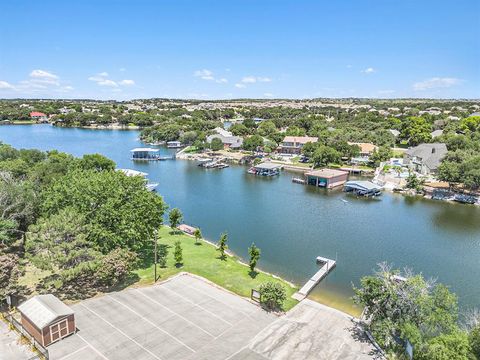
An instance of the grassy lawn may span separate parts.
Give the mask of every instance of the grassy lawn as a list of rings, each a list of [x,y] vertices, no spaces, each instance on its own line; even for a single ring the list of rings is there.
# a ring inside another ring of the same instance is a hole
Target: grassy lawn
[[[291,287],[287,282],[264,273],[258,273],[254,279],[249,274],[249,268],[239,262],[235,257],[227,256],[226,260],[219,259],[219,253],[213,245],[203,241],[199,245],[195,245],[195,239],[189,236],[182,234],[170,234],[171,229],[167,227],[163,227],[159,232],[159,243],[168,246],[167,266],[164,268],[157,267],[157,276],[162,280],[183,271],[201,276],[239,295],[246,297],[250,297],[250,293],[252,288],[258,289],[261,284],[268,281],[272,281],[280,283],[287,289],[287,300],[284,305],[284,310],[289,310],[298,303],[290,297],[299,289]],[[141,285],[145,285],[153,283],[154,273],[153,265],[136,270],[136,274],[141,278],[137,284]],[[183,266],[179,268],[175,267],[173,255],[175,241],[180,241],[183,249]]]

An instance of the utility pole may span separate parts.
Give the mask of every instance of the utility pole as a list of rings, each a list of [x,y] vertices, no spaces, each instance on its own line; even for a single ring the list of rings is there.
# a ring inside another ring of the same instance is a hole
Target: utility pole
[[[158,244],[157,235],[157,230],[155,230],[154,233],[154,282],[158,281],[157,280],[157,258],[158,254],[157,249]]]

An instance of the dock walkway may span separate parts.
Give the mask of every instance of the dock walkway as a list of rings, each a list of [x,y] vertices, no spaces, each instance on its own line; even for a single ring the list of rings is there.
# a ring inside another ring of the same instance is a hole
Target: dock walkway
[[[326,258],[318,256],[316,262],[322,264],[321,268],[311,277],[299,291],[292,296],[296,300],[300,301],[307,297],[311,290],[336,266],[336,261]]]

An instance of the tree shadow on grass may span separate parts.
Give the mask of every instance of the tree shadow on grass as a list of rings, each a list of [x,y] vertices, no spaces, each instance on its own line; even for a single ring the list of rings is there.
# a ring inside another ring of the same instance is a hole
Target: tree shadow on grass
[[[248,273],[251,278],[254,279],[255,279],[258,274],[259,274],[258,272],[254,270],[255,271],[249,271],[249,273]]]
[[[183,261],[182,263],[176,263],[175,266],[177,269],[182,268],[184,264],[183,265]]]
[[[220,255],[215,258],[219,260],[225,261],[227,260],[227,256],[225,255]]]

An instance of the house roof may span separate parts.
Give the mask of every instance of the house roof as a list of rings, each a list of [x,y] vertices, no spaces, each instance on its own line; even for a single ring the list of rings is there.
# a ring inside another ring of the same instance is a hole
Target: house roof
[[[228,144],[235,148],[235,146],[240,147],[243,143],[243,138],[236,136],[224,136],[220,134],[214,134],[207,137],[207,142],[209,143],[215,138],[217,138],[221,140],[223,144]]]
[[[283,140],[283,142],[288,142],[304,144],[308,142],[317,142],[318,140],[318,138],[317,137],[299,136],[286,136]]]
[[[31,118],[32,117],[42,117],[47,116],[47,115],[41,112],[34,112],[36,111],[30,113]]]
[[[64,317],[74,313],[72,309],[71,309],[55,296],[51,294],[44,295],[37,295],[22,303],[17,309],[24,315],[36,326],[40,329],[44,328],[60,317]]]
[[[431,132],[431,136],[434,138],[435,137],[441,136],[443,134],[443,130],[433,130],[435,131]]]
[[[326,169],[313,170],[305,173],[305,175],[310,176],[325,178],[332,178],[334,177],[348,174],[348,172],[340,170],[332,169],[328,169],[324,168]]]
[[[400,131],[399,131],[395,129],[389,129],[389,131],[394,137],[398,137],[400,135]]]
[[[443,143],[430,143],[428,144],[421,144],[415,147],[410,148],[406,151],[406,155],[410,157],[416,157],[420,159],[423,164],[432,170],[437,168],[448,151],[446,145]]]
[[[371,153],[378,148],[377,146],[371,143],[352,142],[348,142],[349,145],[356,145],[360,147],[360,152],[363,153]]]

